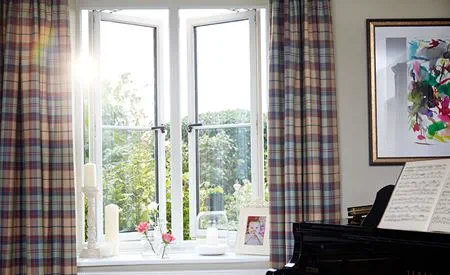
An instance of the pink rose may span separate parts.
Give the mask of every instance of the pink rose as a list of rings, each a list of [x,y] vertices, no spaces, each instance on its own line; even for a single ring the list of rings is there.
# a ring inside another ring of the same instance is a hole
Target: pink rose
[[[175,237],[171,234],[167,233],[163,233],[165,234],[162,234],[162,238],[164,243],[167,244],[171,244],[174,240],[175,242]]]
[[[136,226],[136,231],[140,233],[144,233],[148,231],[150,224],[149,222],[141,222],[140,224]]]

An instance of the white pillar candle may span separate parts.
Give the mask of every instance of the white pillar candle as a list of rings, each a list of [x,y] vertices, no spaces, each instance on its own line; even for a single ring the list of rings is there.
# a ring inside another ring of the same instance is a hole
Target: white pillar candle
[[[105,207],[105,241],[106,241],[111,243],[113,247],[113,254],[118,256],[119,250],[119,209],[118,205],[110,204]]]
[[[206,239],[207,245],[214,246],[214,245],[218,245],[219,243],[218,229],[213,227],[209,227],[211,228],[207,228],[206,237]]]
[[[97,186],[96,177],[96,167],[94,163],[88,163],[84,165],[84,186],[88,187],[95,187]]]

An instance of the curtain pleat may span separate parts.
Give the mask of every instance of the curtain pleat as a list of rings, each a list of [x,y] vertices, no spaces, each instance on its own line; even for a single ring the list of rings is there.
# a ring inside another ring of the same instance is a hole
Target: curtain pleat
[[[76,274],[75,208],[71,110],[69,11],[67,0],[5,0],[0,2],[0,173],[0,274]]]
[[[273,267],[282,267],[289,259],[293,250],[292,222],[340,219],[340,186],[335,78],[334,73],[334,55],[330,0],[271,0],[270,41],[269,107],[268,122],[268,177],[270,196],[271,234],[271,263]]]

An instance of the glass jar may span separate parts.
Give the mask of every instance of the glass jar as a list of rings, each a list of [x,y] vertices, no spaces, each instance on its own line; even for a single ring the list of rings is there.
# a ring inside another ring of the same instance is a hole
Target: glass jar
[[[195,236],[198,242],[202,243],[206,241],[207,236],[207,232],[209,228],[213,228],[217,229],[217,238],[220,243],[227,244],[228,242],[228,221],[227,216],[225,211],[208,211],[204,212],[200,212],[197,217],[197,226]]]

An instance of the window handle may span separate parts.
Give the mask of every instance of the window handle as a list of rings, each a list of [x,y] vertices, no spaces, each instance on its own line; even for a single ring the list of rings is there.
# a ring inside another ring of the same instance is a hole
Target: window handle
[[[166,132],[166,128],[164,124],[160,125],[162,126],[157,126],[151,127],[151,130],[159,130],[162,132],[160,133],[164,133]]]
[[[204,125],[201,123],[192,123],[194,124],[189,124],[187,127],[188,134],[189,133],[191,133],[195,126],[196,127]]]

